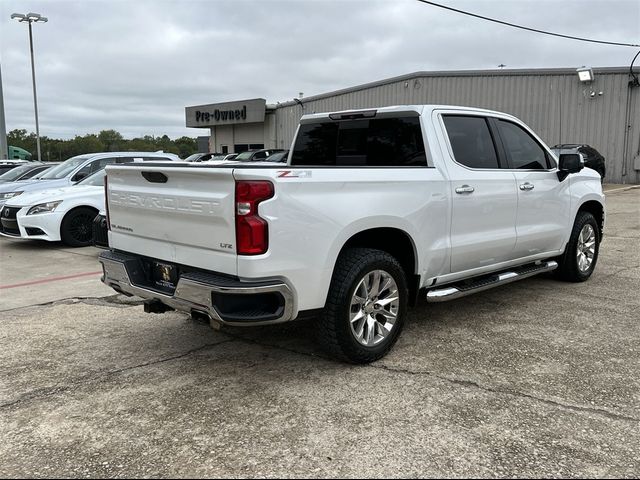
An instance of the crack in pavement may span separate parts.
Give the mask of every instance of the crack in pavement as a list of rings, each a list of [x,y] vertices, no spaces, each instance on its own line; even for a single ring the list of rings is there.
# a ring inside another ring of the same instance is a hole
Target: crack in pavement
[[[625,239],[638,240],[640,237],[638,236],[628,236],[611,234],[607,234],[603,237],[603,241],[610,238],[621,239]]]
[[[228,338],[221,341],[206,344],[179,354],[117,369],[108,371],[94,372],[80,377],[72,381],[66,385],[59,385],[37,389],[22,395],[18,399],[0,405],[0,410],[7,409],[15,405],[33,400],[49,397],[57,394],[69,392],[91,383],[100,383],[117,374],[145,367],[164,363],[186,357],[195,353],[205,349],[236,341],[232,338]]]
[[[640,419],[630,416],[613,412],[603,408],[585,406],[566,403],[518,391],[499,388],[494,388],[482,385],[476,381],[460,379],[441,375],[428,371],[417,371],[406,369],[402,369],[382,364],[371,364],[370,367],[397,373],[402,373],[412,375],[420,375],[431,376],[450,383],[482,390],[487,392],[525,398],[549,405],[582,413],[591,413],[600,415],[615,420],[619,420],[630,421],[640,423]]]
[[[70,304],[81,303],[89,305],[106,306],[110,306],[118,308],[124,308],[138,306],[144,304],[143,300],[125,301],[123,300],[130,298],[125,296],[122,300],[120,293],[103,297],[70,297],[53,300],[46,302],[16,307],[0,310],[0,313],[16,311],[17,310],[36,307],[50,306],[54,306],[58,304]]]
[[[634,265],[632,266],[624,267],[614,272],[609,274],[605,274],[601,276],[599,274],[598,277],[600,279],[605,280],[609,278],[617,275],[621,273],[636,269],[640,269],[640,265]]]
[[[484,386],[477,382],[473,381],[444,376],[430,371],[417,371],[392,367],[379,363],[371,363],[373,364],[363,365],[364,368],[372,368],[397,373],[412,375],[419,375],[428,376],[457,385],[479,389],[486,392],[524,398],[549,405],[581,413],[590,413],[600,415],[610,419],[628,421],[636,423],[640,423],[640,419],[630,416],[613,412],[603,408],[575,405],[530,394],[513,390],[501,389]],[[257,345],[281,350],[313,358],[320,358],[329,361],[335,361],[330,358],[273,344],[259,342],[255,340],[227,334],[231,337],[238,340]]]

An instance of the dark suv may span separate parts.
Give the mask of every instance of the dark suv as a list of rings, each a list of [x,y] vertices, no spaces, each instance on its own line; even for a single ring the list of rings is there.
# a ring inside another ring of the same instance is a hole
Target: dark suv
[[[581,153],[585,159],[585,166],[598,172],[601,177],[601,182],[603,182],[606,173],[605,164],[605,158],[594,148],[585,144],[561,144],[552,147],[552,151],[559,157],[560,154],[575,153]]]

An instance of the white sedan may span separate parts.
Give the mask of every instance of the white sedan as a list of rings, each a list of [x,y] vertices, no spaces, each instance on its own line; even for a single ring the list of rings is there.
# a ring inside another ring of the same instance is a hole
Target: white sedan
[[[102,170],[73,186],[54,189],[41,190],[21,195],[14,198],[0,210],[0,234],[7,237],[51,241],[62,241],[70,246],[77,247],[92,245],[92,223],[99,211],[105,209],[104,186],[105,170]]]

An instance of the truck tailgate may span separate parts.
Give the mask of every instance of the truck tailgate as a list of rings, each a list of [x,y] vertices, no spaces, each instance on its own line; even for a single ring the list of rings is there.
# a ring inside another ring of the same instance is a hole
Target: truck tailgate
[[[234,203],[235,199],[235,185],[232,168],[194,168],[190,166],[144,165],[130,165],[113,165],[107,168],[107,200],[110,228],[110,246],[115,249],[147,256],[174,263],[193,266],[232,275],[237,275]]]

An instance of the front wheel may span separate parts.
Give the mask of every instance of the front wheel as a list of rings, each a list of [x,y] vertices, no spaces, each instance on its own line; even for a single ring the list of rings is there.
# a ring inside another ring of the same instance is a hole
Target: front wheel
[[[558,260],[559,266],[556,272],[557,276],[564,280],[574,282],[581,282],[585,281],[590,277],[594,270],[597,262],[599,252],[600,236],[599,227],[595,218],[591,213],[584,211],[580,211],[576,217],[569,241],[564,254]]]
[[[394,345],[403,327],[407,304],[408,292],[404,270],[396,259],[387,253],[379,250],[363,248],[354,248],[343,251],[338,259],[333,276],[324,312],[318,320],[318,334],[321,345],[334,357],[356,363],[370,363],[383,357]]]
[[[86,207],[79,207],[72,210],[66,214],[62,221],[60,230],[62,241],[66,244],[72,247],[82,247],[91,245],[93,238],[93,221],[97,214],[96,210]]]

